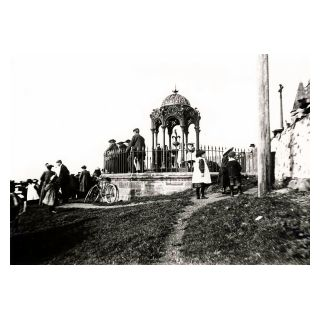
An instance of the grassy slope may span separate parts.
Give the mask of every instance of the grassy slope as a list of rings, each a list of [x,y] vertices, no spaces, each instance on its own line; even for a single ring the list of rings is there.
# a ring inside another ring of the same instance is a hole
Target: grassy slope
[[[225,200],[209,205],[195,213],[190,220],[183,239],[183,252],[188,263],[215,264],[309,264],[310,248],[309,250],[310,235],[309,214],[310,210],[309,201],[309,194],[291,192],[287,194],[273,194],[264,198],[257,198],[246,195]],[[264,216],[259,222],[254,219],[259,216]]]
[[[164,252],[165,240],[176,222],[178,211],[190,203],[190,190],[183,193],[165,197],[171,202],[157,202],[131,207],[118,208],[105,210],[101,209],[90,210],[86,209],[59,209],[57,214],[50,214],[43,208],[35,206],[28,212],[21,216],[18,228],[11,236],[11,264],[138,264],[150,264],[156,262]]]

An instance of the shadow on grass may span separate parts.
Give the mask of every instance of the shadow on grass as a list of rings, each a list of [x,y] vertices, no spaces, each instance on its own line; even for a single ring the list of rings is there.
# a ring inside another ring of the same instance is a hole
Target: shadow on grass
[[[169,201],[157,201],[129,207],[114,208],[106,210],[102,208],[96,209],[58,208],[58,213],[50,214],[45,208],[37,206],[31,207],[29,211],[21,216],[17,229],[11,231],[11,264],[139,264],[155,264],[165,252],[166,239],[173,229],[177,221],[178,212],[191,203],[190,198],[192,190],[171,196],[161,198]]]
[[[64,252],[70,249],[87,238],[86,228],[85,223],[96,218],[91,217],[82,220],[58,226],[43,229],[32,232],[14,234],[10,240],[10,263],[15,265],[28,264],[39,264],[44,263],[51,258]]]

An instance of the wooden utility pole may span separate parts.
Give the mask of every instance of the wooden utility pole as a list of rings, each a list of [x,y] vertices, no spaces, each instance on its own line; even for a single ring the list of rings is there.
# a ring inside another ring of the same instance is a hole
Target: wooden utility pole
[[[260,54],[258,60],[258,76],[259,98],[259,133],[257,150],[258,174],[258,197],[264,196],[270,190],[271,186],[271,171],[270,164],[271,156],[270,133],[269,99],[269,77],[268,54]]]
[[[282,92],[283,88],[284,88],[282,84],[279,84],[279,88],[278,92],[280,93],[280,129],[284,130],[282,129],[284,129],[283,120],[283,111],[282,96]]]

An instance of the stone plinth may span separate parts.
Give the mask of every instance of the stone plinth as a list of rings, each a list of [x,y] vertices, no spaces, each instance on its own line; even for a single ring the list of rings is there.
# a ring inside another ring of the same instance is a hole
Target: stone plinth
[[[119,191],[119,200],[127,201],[135,197],[159,195],[167,195],[176,192],[180,192],[192,188],[192,172],[155,173],[147,172],[149,173],[127,174],[103,174],[102,178],[110,178],[112,183],[118,187]],[[210,173],[213,181],[218,175],[218,173]]]

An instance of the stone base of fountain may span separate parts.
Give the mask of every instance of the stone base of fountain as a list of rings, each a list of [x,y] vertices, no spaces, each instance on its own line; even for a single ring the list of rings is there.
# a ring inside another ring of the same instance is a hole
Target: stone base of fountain
[[[167,172],[159,173],[155,172],[139,173],[115,174],[103,174],[101,178],[110,178],[112,183],[118,187],[119,191],[119,200],[126,201],[138,197],[160,195],[166,195],[187,190],[188,189],[192,188],[192,172]],[[217,172],[212,172],[211,175],[213,183],[217,180],[218,174]]]

